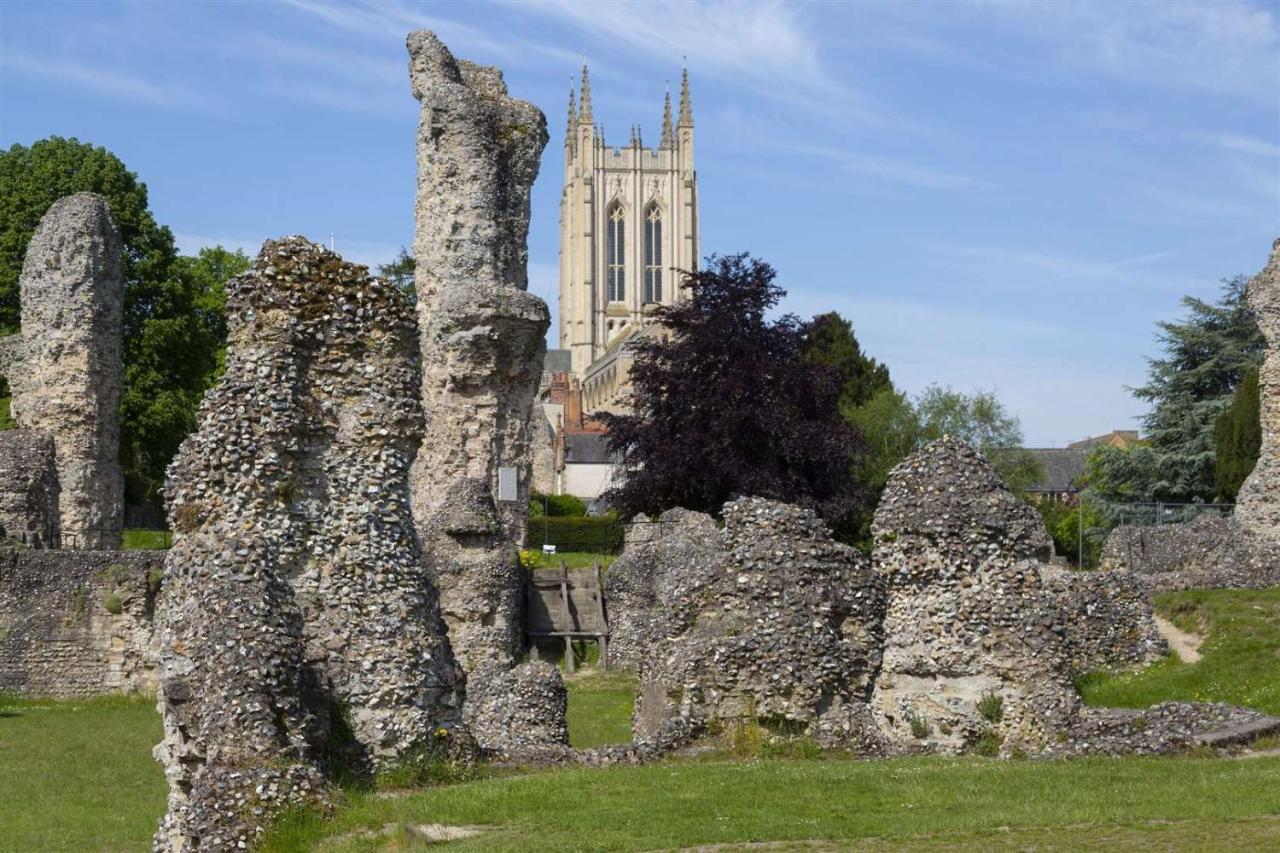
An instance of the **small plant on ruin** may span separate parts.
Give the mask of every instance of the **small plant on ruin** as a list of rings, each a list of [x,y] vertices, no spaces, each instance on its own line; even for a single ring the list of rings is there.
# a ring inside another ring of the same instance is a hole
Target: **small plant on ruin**
[[[151,569],[148,574],[148,589],[151,595],[155,595],[159,592],[164,576],[164,570],[163,566],[156,566]]]
[[[922,715],[918,716],[913,712],[908,714],[906,718],[911,730],[912,736],[917,739],[922,740],[928,737],[930,733],[930,726],[926,717]]]
[[[953,733],[953,728],[951,724],[944,722],[939,722],[937,725],[938,731],[943,735],[949,735]]]
[[[974,754],[986,757],[994,757],[998,756],[1003,740],[1002,736],[992,730],[986,730],[975,740],[971,746],[970,751]]]
[[[114,615],[120,615],[124,609],[123,602],[120,596],[114,592],[106,596],[103,603],[104,608],[110,613]]]
[[[977,710],[981,718],[991,723],[996,724],[1002,720],[1003,716],[1003,698],[997,694],[992,693],[983,695],[977,704]]]

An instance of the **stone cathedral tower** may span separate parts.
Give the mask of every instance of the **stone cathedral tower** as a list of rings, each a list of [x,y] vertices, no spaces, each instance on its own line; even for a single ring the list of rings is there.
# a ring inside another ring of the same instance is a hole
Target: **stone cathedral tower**
[[[657,147],[644,147],[638,126],[633,126],[626,147],[612,147],[605,143],[603,128],[594,125],[588,71],[584,65],[578,103],[571,88],[565,143],[565,177],[561,203],[559,348],[569,351],[572,374],[581,378],[616,343],[642,331],[653,308],[680,297],[676,270],[694,270],[699,254],[698,196],[694,159],[694,128],[687,70],[683,73],[678,117],[673,126],[670,94],[665,99],[661,139]]]

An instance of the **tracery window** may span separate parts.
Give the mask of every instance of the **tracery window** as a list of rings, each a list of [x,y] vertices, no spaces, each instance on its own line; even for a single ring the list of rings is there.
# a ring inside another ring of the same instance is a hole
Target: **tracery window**
[[[650,205],[646,212],[644,224],[644,284],[643,289],[644,303],[658,303],[662,301],[662,216],[660,207],[655,203]]]
[[[625,227],[623,206],[619,203],[614,205],[608,210],[606,266],[607,297],[609,302],[620,302],[625,300]]]

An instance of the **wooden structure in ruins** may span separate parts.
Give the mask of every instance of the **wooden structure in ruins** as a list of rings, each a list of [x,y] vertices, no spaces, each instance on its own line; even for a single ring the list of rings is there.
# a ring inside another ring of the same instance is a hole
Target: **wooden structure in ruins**
[[[598,563],[589,568],[571,570],[562,562],[560,568],[552,572],[533,572],[528,575],[525,586],[525,630],[530,639],[554,637],[564,639],[566,667],[569,674],[575,671],[572,643],[576,639],[594,639],[598,642],[601,666],[608,670],[608,642],[609,630],[603,597],[602,568]]]

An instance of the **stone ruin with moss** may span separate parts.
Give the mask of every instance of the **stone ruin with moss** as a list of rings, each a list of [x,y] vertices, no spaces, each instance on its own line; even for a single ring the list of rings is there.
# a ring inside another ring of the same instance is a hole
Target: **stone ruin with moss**
[[[652,534],[634,537],[611,570],[608,583],[613,646],[640,674],[632,730],[643,755],[754,731],[763,739],[807,739],[819,746],[869,755],[972,751],[992,755],[1160,754],[1245,741],[1280,729],[1280,719],[1225,705],[1175,701],[1141,711],[1083,707],[1073,679],[1087,671],[1125,668],[1154,661],[1168,650],[1153,621],[1148,591],[1141,578],[1129,572],[1068,572],[1047,563],[1050,541],[1037,512],[1010,493],[985,457],[955,439],[941,439],[900,464],[892,473],[873,523],[874,550],[870,560],[832,540],[826,527],[810,511],[754,498],[727,503],[722,530],[708,517],[676,510],[663,515]]]
[[[1202,516],[1192,522],[1151,527],[1121,526],[1112,531],[1103,545],[1103,566],[1126,569],[1142,576],[1153,591],[1204,587],[1265,588],[1280,584],[1280,361],[1280,239],[1275,240],[1267,265],[1247,284],[1247,299],[1267,345],[1259,377],[1262,440],[1258,461],[1239,492],[1231,517]]]

